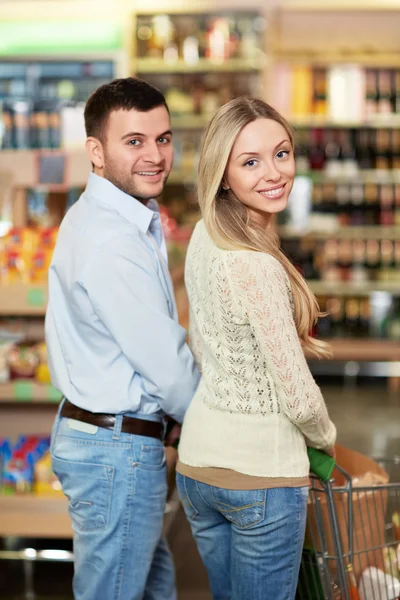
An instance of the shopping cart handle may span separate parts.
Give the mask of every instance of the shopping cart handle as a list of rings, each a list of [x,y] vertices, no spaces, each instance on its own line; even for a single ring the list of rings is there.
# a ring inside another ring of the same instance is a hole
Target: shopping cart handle
[[[320,450],[314,448],[308,447],[307,449],[310,465],[310,472],[314,473],[318,477],[324,482],[328,482],[330,479],[333,471],[335,467],[335,459],[331,456]]]

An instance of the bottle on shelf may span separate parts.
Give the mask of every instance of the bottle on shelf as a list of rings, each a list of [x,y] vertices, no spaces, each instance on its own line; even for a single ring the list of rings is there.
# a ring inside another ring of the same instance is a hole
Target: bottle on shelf
[[[394,211],[393,222],[394,226],[399,227],[400,227],[400,184],[395,184],[394,189]]]
[[[356,298],[350,298],[345,301],[344,316],[344,320],[346,335],[353,338],[358,336],[360,332],[360,301]]]
[[[384,115],[388,115],[392,114],[392,90],[391,71],[384,69],[380,69],[378,73],[378,112]]]
[[[393,208],[394,198],[394,192],[393,185],[389,184],[382,184],[380,187],[380,225],[385,226],[392,226],[394,223],[394,212]]]
[[[367,118],[376,115],[378,111],[378,94],[377,79],[377,75],[376,71],[371,69],[367,69],[366,74],[366,114]]]

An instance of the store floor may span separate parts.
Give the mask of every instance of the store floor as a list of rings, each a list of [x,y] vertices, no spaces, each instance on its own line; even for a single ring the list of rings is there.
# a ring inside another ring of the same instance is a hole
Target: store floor
[[[376,456],[391,456],[400,453],[400,437],[398,433],[400,418],[400,395],[389,395],[383,383],[367,381],[356,387],[344,388],[337,385],[329,385],[325,383],[321,385],[332,417],[338,428],[338,443],[366,454]],[[176,565],[179,594],[179,600],[211,600],[205,571],[200,560],[184,515],[179,512],[170,531],[170,542]],[[42,564],[35,565],[35,584],[38,595],[36,600],[72,600],[70,583],[73,566],[65,564]],[[23,591],[23,573],[21,564],[1,562],[0,567],[0,599],[5,600],[21,600],[25,598]]]

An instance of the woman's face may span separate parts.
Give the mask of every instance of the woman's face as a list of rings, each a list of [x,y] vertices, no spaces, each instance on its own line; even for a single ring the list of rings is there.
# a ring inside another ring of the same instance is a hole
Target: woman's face
[[[223,184],[224,188],[230,188],[238,199],[248,208],[251,219],[263,226],[267,225],[271,214],[282,212],[286,207],[295,176],[295,167],[294,154],[288,133],[281,124],[273,120],[265,118],[260,118],[245,126],[238,136],[232,149],[226,170]]]

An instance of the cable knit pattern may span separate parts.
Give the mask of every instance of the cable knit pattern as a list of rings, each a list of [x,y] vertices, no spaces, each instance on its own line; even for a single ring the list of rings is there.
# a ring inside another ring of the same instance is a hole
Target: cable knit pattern
[[[319,448],[327,448],[334,444],[336,431],[328,415],[322,395],[309,370],[295,326],[293,314],[293,300],[288,277],[282,265],[271,255],[249,251],[228,251],[218,248],[209,237],[202,221],[196,227],[188,250],[185,279],[190,303],[190,345],[203,375],[198,389],[186,416],[179,449],[181,462],[193,466],[210,466],[227,468],[251,475],[270,477],[299,477],[308,475],[306,444]]]

